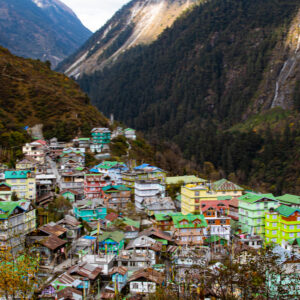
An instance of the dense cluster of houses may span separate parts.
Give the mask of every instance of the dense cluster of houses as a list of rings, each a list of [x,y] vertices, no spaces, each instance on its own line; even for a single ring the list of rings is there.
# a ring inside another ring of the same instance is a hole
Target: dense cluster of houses
[[[91,138],[76,138],[70,143],[59,142],[54,138],[49,141],[36,140],[23,146],[24,158],[16,163],[16,169],[2,168],[0,175],[0,249],[12,251],[17,256],[26,246],[40,257],[39,277],[43,283],[39,286],[38,298],[43,299],[87,299],[91,294],[93,299],[105,299],[114,298],[116,294],[129,295],[145,295],[155,292],[158,286],[165,286],[171,282],[185,282],[185,271],[193,266],[206,266],[211,261],[228,254],[228,246],[232,249],[231,254],[236,255],[243,249],[257,249],[266,244],[273,243],[289,251],[300,252],[300,196],[286,194],[280,197],[245,190],[240,186],[225,179],[213,182],[194,176],[182,176],[168,177],[164,170],[146,163],[137,166],[133,163],[104,160],[100,159],[97,165],[87,168],[85,164],[86,153],[109,154],[109,144],[112,138],[122,133],[127,139],[136,140],[135,131],[131,129],[123,130],[119,128],[112,132],[107,128],[94,128],[91,133]],[[54,222],[39,215],[39,207],[45,212],[51,203],[59,197],[68,200],[72,207],[62,219]],[[169,194],[169,188],[179,187],[177,197],[172,199]]]

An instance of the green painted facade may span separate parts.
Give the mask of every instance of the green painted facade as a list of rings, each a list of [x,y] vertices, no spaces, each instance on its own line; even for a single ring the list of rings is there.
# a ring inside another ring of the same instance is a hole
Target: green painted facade
[[[242,232],[253,235],[259,235],[264,237],[265,233],[265,213],[269,211],[272,207],[275,209],[278,205],[278,200],[271,194],[261,194],[247,193],[239,198],[239,222],[241,226]]]

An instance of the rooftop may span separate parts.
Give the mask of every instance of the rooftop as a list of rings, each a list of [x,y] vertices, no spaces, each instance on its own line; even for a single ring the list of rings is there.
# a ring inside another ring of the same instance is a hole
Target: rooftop
[[[288,194],[284,194],[286,195],[283,195],[275,198],[281,202],[288,204],[295,204],[300,205],[300,196]]]
[[[204,215],[195,215],[190,214],[186,215],[181,215],[172,216],[172,218],[174,223],[174,227],[177,228],[192,228],[190,227],[196,228],[203,227],[207,227],[207,223],[204,217]],[[184,224],[183,221],[187,221],[188,223],[189,224]]]
[[[281,215],[285,216],[283,217],[288,217],[292,215],[293,213],[298,212],[300,213],[300,208],[295,208],[284,205],[282,205],[275,209],[275,211],[276,211]]]
[[[174,184],[180,184],[178,183],[183,182],[184,184],[195,183],[202,183],[206,182],[206,180],[201,178],[199,178],[193,175],[185,175],[187,176],[182,176],[166,177],[166,183],[167,185]]]
[[[222,179],[217,181],[212,184],[212,189],[216,191],[243,191],[244,189],[236,184],[227,180],[228,179]]]
[[[246,202],[251,204],[263,199],[274,200],[272,201],[277,201],[273,194],[269,193],[270,194],[262,194],[248,193],[244,195],[239,197],[238,199],[241,201]]]
[[[26,179],[28,175],[26,174],[31,173],[29,170],[15,170],[13,171],[5,171],[5,179]]]
[[[113,232],[103,232],[103,234],[99,236],[99,242],[106,241],[104,240],[110,239],[118,243],[122,240],[124,239],[124,233],[120,231],[115,231]]]

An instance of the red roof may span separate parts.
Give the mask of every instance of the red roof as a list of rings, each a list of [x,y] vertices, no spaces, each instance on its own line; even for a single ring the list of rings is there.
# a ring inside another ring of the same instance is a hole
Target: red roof
[[[40,145],[45,145],[43,146],[47,145],[47,142],[43,140],[38,140],[35,142],[42,144]]]
[[[230,207],[231,206],[238,208],[239,204],[239,202],[238,197],[232,197],[232,199],[228,202]]]
[[[110,213],[105,217],[106,219],[107,220],[111,222],[112,222],[118,218],[118,214],[111,212],[113,213]]]

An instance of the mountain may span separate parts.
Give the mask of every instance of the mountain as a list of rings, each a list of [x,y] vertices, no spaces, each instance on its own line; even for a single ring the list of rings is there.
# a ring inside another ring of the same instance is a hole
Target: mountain
[[[172,27],[166,29],[152,44],[132,48],[123,53],[113,65],[91,74],[83,74],[77,81],[90,96],[94,104],[106,114],[114,113],[115,118],[146,133],[153,140],[162,140],[175,142],[187,158],[201,165],[208,161],[226,176],[243,183],[276,193],[288,191],[300,192],[300,143],[300,64],[300,36],[299,32],[300,4],[298,0],[210,0],[194,7],[175,22]]]
[[[105,126],[109,123],[106,118],[93,106],[89,102],[88,98],[74,81],[61,74],[52,71],[47,64],[37,60],[27,59],[14,56],[6,49],[0,47],[0,117],[0,154],[4,148],[9,149],[20,146],[27,138],[27,132],[23,129],[27,126],[32,127],[38,124],[43,124],[43,132],[45,138],[51,138],[55,136],[60,140],[68,141],[78,134],[89,136],[92,126]]]
[[[64,72],[69,76],[77,77],[84,73],[91,73],[113,63],[118,58],[120,54],[134,46],[144,44],[148,44],[154,41],[166,28],[171,26],[178,16],[199,0],[132,0],[120,10],[101,28],[76,52],[70,57],[64,61],[59,65],[58,70]]]
[[[50,61],[54,67],[62,60],[73,53],[78,48],[91,36],[91,32],[86,28],[82,24],[71,9],[58,0],[0,0],[0,45],[7,48],[15,55]]]

